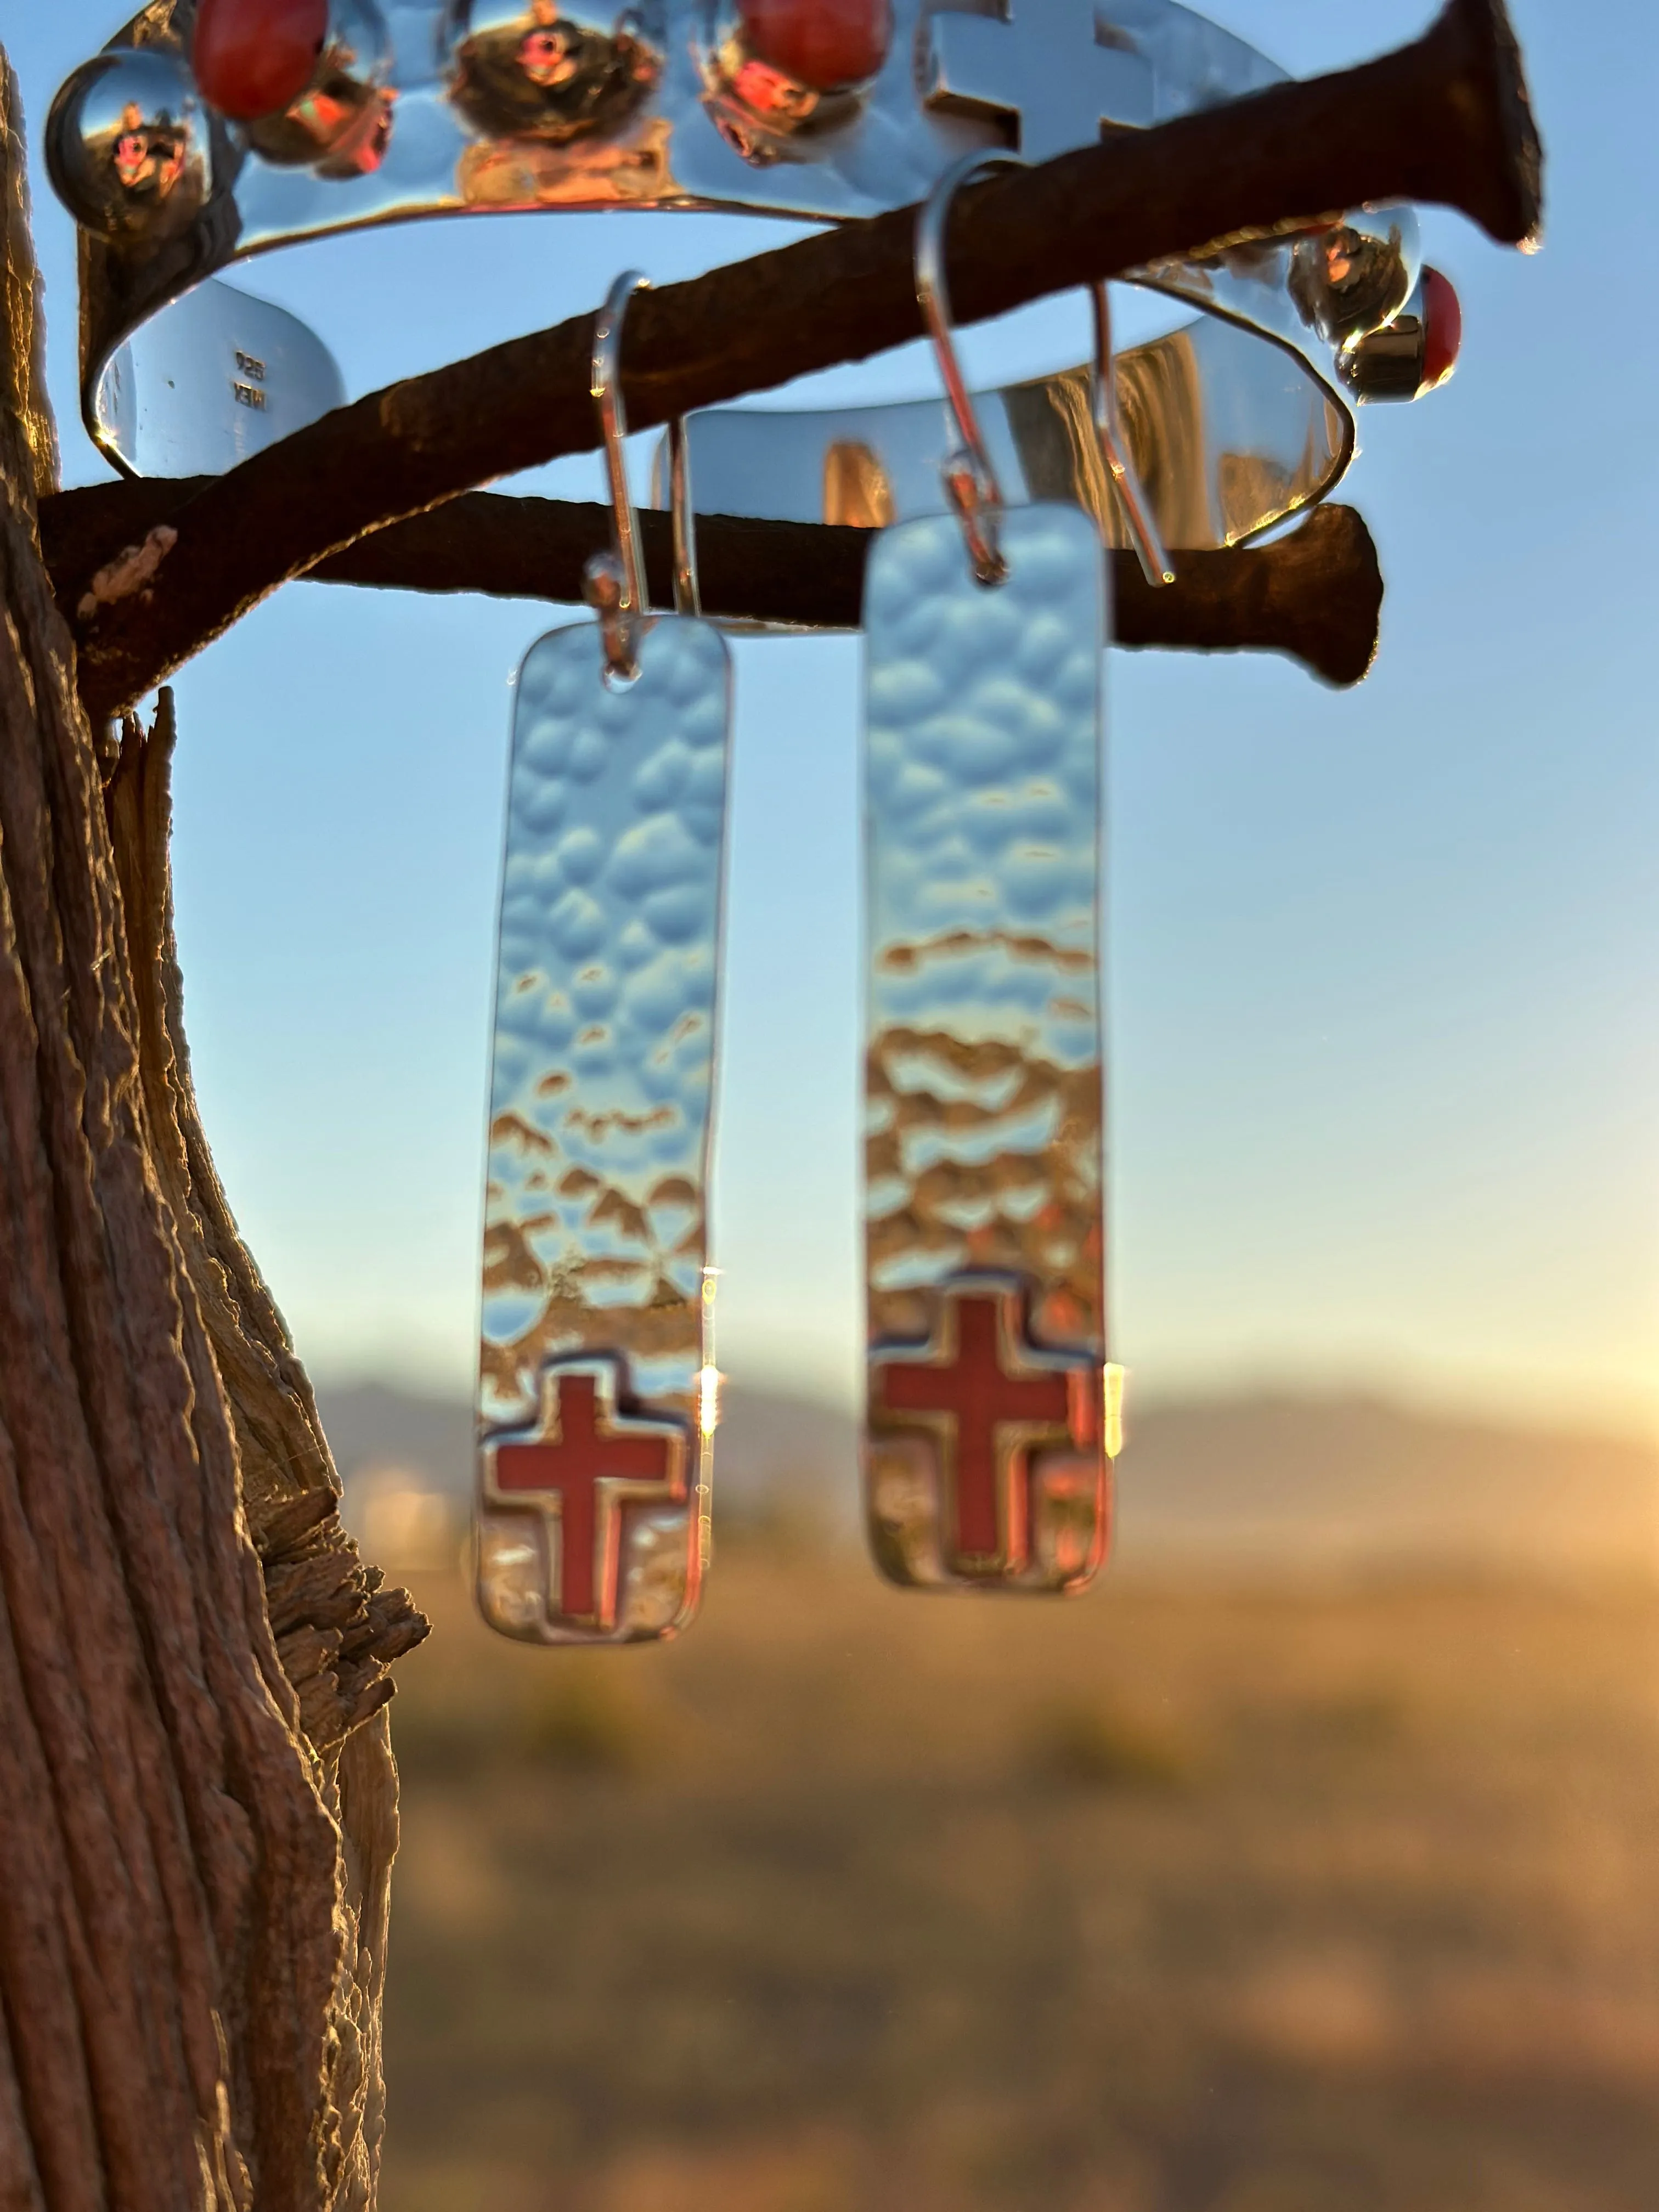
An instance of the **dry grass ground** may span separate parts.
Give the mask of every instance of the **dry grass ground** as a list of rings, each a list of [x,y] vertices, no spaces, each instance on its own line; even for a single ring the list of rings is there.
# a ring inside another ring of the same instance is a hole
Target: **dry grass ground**
[[[432,1577],[416,1593],[439,1623],[430,1650],[408,1664],[396,1717],[407,1794],[388,2030],[392,2098],[386,2212],[1652,2212],[1659,2201],[1659,1600],[1650,1593],[1434,1587],[1259,1594],[1113,1584],[1072,1606],[901,1598],[853,1563],[753,1541],[721,1556],[703,1623],[670,1650],[566,1657],[500,1645],[473,1622],[459,1583]]]

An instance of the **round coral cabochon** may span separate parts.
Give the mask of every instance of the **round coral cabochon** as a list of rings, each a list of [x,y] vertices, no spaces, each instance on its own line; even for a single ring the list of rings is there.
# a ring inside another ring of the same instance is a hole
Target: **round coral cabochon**
[[[865,82],[878,74],[891,46],[892,21],[889,0],[738,0],[744,35],[753,53],[808,89],[826,93]]]
[[[1424,323],[1424,353],[1421,391],[1431,391],[1449,379],[1455,367],[1461,349],[1462,325],[1461,302],[1452,283],[1437,270],[1425,266],[1421,272]]]
[[[211,106],[234,120],[252,121],[281,112],[293,104],[309,85],[329,31],[329,0],[203,0],[197,18],[191,62],[201,93]]]

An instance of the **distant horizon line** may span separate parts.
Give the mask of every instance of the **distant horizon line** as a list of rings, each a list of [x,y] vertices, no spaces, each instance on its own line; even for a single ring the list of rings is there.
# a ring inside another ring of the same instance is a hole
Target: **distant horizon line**
[[[1538,1437],[1551,1436],[1627,1445],[1659,1455],[1659,1416],[1644,1417],[1632,1408],[1622,1419],[1610,1407],[1587,1408],[1577,1422],[1518,1408],[1503,1411],[1484,1394],[1458,1396],[1407,1387],[1390,1389],[1376,1381],[1357,1378],[1322,1382],[1286,1377],[1257,1383],[1219,1382],[1135,1395],[1131,1368],[1128,1430],[1140,1420],[1168,1415],[1224,1412],[1230,1408],[1279,1407],[1309,1410],[1360,1407],[1424,1423]],[[460,1386],[426,1387],[382,1368],[308,1368],[318,1397],[374,1391],[413,1404],[466,1412],[472,1405],[471,1390]],[[754,1381],[726,1374],[725,1389],[747,1400],[799,1406],[831,1417],[856,1423],[860,1407],[853,1395],[766,1377]]]

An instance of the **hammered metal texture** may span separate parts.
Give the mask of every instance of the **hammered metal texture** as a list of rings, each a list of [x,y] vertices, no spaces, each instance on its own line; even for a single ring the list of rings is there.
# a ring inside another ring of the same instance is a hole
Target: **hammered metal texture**
[[[489,1141],[482,1307],[479,1601],[486,1620],[507,1635],[541,1642],[623,1641],[672,1632],[694,1610],[707,1513],[707,1461],[699,1381],[706,1363],[708,1194],[731,702],[730,661],[723,640],[706,623],[664,617],[644,628],[635,683],[607,682],[596,624],[556,631],[533,647],[519,676],[513,740]],[[561,1616],[548,1516],[489,1503],[491,1449],[533,1436],[551,1363],[595,1374],[629,1413],[680,1426],[690,1454],[686,1501],[632,1505],[623,1517],[617,1616],[610,1626],[584,1626]]]
[[[1075,507],[1046,504],[1004,512],[1000,524],[1007,579],[990,588],[975,582],[953,517],[920,519],[884,532],[872,555],[864,608],[867,642],[866,878],[867,888],[866,1249],[872,1418],[866,1455],[872,1546],[884,1573],[913,1586],[1070,1589],[1089,1578],[1103,1549],[1108,1503],[1103,1425],[1103,1044],[1100,1009],[1101,682],[1106,624],[1100,537]],[[1007,1351],[1002,1376],[1069,1368],[1086,1375],[1092,1401],[1060,1459],[1029,1464],[1029,1545],[1004,1546],[1000,1564],[952,1533],[951,1477],[934,1442],[882,1415],[892,1364],[923,1364],[977,1322],[994,1321]]]

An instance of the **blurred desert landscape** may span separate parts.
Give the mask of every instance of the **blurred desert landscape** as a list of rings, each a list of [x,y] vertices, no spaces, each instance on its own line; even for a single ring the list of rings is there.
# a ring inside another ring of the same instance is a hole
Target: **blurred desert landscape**
[[[916,1599],[883,1588],[857,1551],[849,1425],[834,1409],[733,1395],[722,1441],[716,1570],[695,1632],[669,1649],[575,1656],[514,1649],[477,1626],[459,1569],[468,1413],[371,1389],[324,1397],[356,1522],[435,1620],[433,1642],[404,1668],[393,1725],[406,1790],[388,2008],[387,2212],[1652,2212],[1659,2186],[1659,1459],[1637,1442],[1492,1430],[1357,1401],[1154,1408],[1121,1462],[1118,1562],[1088,1599],[1056,1604]]]

